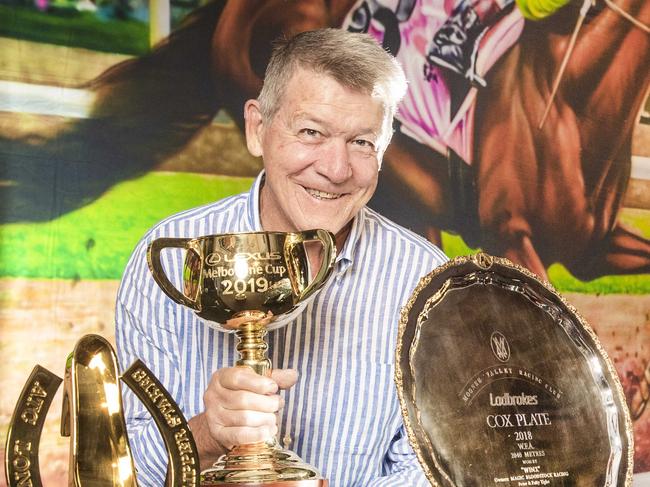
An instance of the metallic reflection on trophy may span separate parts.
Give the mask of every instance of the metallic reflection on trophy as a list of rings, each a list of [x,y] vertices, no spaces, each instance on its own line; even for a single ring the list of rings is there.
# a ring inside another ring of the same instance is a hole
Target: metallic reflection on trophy
[[[271,363],[267,356],[266,331],[279,326],[277,319],[295,310],[322,286],[332,270],[336,252],[333,234],[322,229],[296,233],[263,232],[206,236],[197,238],[162,238],[151,242],[148,253],[148,261],[153,277],[165,293],[176,302],[187,306],[219,330],[229,332],[235,331],[240,341],[237,348],[240,355],[237,366],[248,366],[261,375],[271,374]],[[202,485],[238,485],[327,486],[326,482],[314,468],[304,463],[293,453],[279,447],[274,438],[264,442],[236,446],[209,469],[202,472]],[[182,294],[167,278],[161,262],[161,250],[171,247],[186,249]],[[320,264],[313,270],[307,247],[318,242]]]
[[[436,269],[422,279],[402,312],[399,328],[395,378],[409,439],[431,484],[438,487],[485,486],[630,487],[632,475],[633,438],[630,416],[616,371],[590,327],[557,292],[530,272],[504,259],[479,254],[471,257],[459,257]]]
[[[134,465],[129,446],[121,399],[120,378],[132,388],[148,409],[161,432],[169,457],[168,486],[198,487],[199,483],[197,450],[186,422],[174,400],[139,359],[120,377],[114,350],[106,340],[96,335],[87,335],[78,342],[66,363],[61,428],[61,436],[70,436],[70,462],[68,476],[70,486],[79,487],[108,486],[137,487]],[[41,486],[38,456],[40,438],[46,415],[62,379],[42,367],[36,365],[21,394],[11,420],[6,446],[5,471],[8,487]]]

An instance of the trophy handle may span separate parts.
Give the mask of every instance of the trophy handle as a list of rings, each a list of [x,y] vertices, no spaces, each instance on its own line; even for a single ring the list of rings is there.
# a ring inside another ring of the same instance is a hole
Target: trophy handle
[[[298,293],[298,302],[308,297],[320,287],[332,271],[336,255],[336,247],[333,234],[328,231],[320,229],[316,229],[297,233],[294,238],[288,241],[285,250],[285,259],[287,263],[287,267],[292,283],[298,282],[297,273],[291,256],[293,247],[308,241],[320,241],[323,247],[323,257],[320,268],[315,276],[305,289]]]
[[[165,248],[181,248],[189,251],[190,247],[189,242],[193,239],[187,238],[159,238],[150,243],[147,252],[147,260],[152,276],[156,282],[169,298],[178,303],[186,306],[196,311],[200,311],[200,306],[199,302],[186,296],[175,287],[168,278],[161,263],[160,256],[161,251]]]
[[[5,447],[5,474],[8,487],[17,487],[25,485],[36,487],[42,487],[38,457],[40,438],[45,419],[53,398],[63,379],[37,364],[33,370],[20,395],[11,419]]]

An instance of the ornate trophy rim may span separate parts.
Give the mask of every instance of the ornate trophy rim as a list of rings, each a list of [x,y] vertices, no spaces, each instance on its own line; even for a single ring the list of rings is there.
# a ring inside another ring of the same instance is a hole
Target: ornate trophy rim
[[[489,270],[494,266],[504,268],[515,275],[519,275],[539,286],[550,295],[555,302],[572,317],[577,325],[592,340],[595,351],[605,365],[612,380],[610,385],[621,407],[620,411],[623,416],[624,430],[621,434],[627,441],[627,455],[620,461],[626,463],[624,485],[628,486],[632,483],[634,446],[632,422],[621,383],[613,364],[592,328],[574,307],[547,281],[543,280],[527,269],[504,258],[492,256],[484,253],[479,253],[474,255],[457,257],[436,268],[420,280],[400,314],[395,359],[395,370],[394,377],[403,419],[409,442],[415,453],[428,481],[435,487],[442,487],[433,475],[434,471],[442,476],[453,486],[452,480],[446,474],[435,455],[429,440],[429,435],[425,435],[426,442],[420,442],[416,431],[422,431],[420,424],[414,424],[409,413],[408,393],[405,387],[405,377],[411,373],[402,370],[401,361],[404,354],[410,352],[410,345],[405,342],[405,333],[415,325],[409,325],[409,318],[423,290],[433,282],[437,280],[435,292],[427,297],[427,301],[444,295],[446,278],[458,276],[453,271],[464,266],[472,271]],[[427,463],[427,457],[433,459],[433,464]],[[414,400],[413,407],[419,412]],[[425,456],[425,451],[431,454]]]
[[[299,234],[314,231],[319,229],[314,228],[302,231],[293,231],[289,232],[281,231],[261,231],[240,232],[218,233],[203,234],[192,237],[187,237],[187,240],[199,240],[213,238],[220,238],[235,237],[248,236],[261,235],[259,236],[268,235],[292,235],[294,236]]]

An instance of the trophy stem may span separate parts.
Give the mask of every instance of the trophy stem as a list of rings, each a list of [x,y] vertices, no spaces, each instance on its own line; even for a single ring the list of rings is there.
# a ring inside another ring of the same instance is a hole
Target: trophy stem
[[[306,464],[295,454],[278,446],[274,438],[263,442],[235,446],[215,463],[213,467],[202,472],[202,487],[214,486],[227,487],[233,486],[250,487],[266,486],[271,487],[326,487],[328,484],[313,467]],[[237,348],[241,358],[236,362],[236,366],[249,366],[259,375],[269,376],[273,367],[267,355],[268,345],[265,340],[267,333],[266,322],[257,318],[239,325],[236,331],[239,341]]]
[[[268,345],[265,340],[267,333],[265,325],[258,321],[252,321],[241,324],[237,329],[236,334],[239,339],[237,350],[240,354],[240,358],[236,363],[237,366],[247,366],[253,369],[257,373],[264,376],[269,376],[272,368],[271,363],[267,355]]]

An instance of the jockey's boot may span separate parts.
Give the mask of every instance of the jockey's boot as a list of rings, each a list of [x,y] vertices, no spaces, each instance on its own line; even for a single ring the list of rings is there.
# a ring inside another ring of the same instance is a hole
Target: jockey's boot
[[[434,35],[427,57],[428,62],[448,69],[470,80],[473,84],[485,87],[486,83],[484,79],[476,73],[475,68],[478,46],[481,38],[489,27],[499,18],[501,13],[513,4],[514,0],[464,0],[455,8],[451,15]]]

